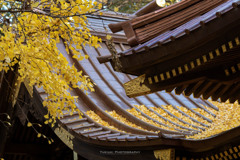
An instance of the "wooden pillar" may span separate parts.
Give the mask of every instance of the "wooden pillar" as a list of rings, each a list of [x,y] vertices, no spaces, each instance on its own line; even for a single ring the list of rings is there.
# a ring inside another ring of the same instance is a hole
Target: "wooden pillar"
[[[73,153],[73,160],[78,160],[78,155],[74,150]]]

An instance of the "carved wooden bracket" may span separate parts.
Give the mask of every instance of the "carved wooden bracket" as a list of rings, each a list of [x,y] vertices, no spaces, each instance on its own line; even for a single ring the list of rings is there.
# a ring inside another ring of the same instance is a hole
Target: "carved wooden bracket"
[[[54,131],[57,136],[71,149],[73,150],[73,140],[74,136],[73,135],[68,132],[70,131],[68,131],[59,125],[58,126]]]
[[[145,85],[145,75],[146,74],[142,75],[124,84],[124,88],[127,96],[129,97],[133,97],[141,95],[150,93],[151,91],[149,87]]]
[[[174,160],[175,158],[175,150],[173,149],[164,149],[162,150],[154,150],[154,155],[156,159],[161,160]]]

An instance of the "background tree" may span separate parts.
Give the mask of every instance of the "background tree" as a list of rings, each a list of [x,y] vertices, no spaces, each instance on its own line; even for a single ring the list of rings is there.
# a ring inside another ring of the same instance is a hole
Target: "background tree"
[[[99,47],[98,41],[102,41],[98,37],[91,35],[90,31],[87,27],[87,19],[86,15],[95,13],[102,9],[102,4],[104,4],[104,8],[121,12],[132,13],[139,9],[152,0],[109,0],[98,3],[97,1],[83,0],[0,0],[0,71],[7,72],[17,66],[18,83],[22,83],[26,78],[31,86],[35,85],[44,89],[48,96],[44,100],[43,104],[48,110],[48,114],[44,117],[50,120],[45,123],[53,123],[63,115],[63,111],[70,111],[70,114],[77,110],[80,113],[75,104],[78,98],[71,95],[69,91],[72,88],[77,88],[87,91],[94,91],[93,84],[90,79],[75,68],[75,66],[70,66],[67,60],[59,51],[56,45],[62,40],[66,47],[66,51],[72,53],[74,59],[81,60],[88,57],[82,55],[80,51],[82,49],[81,45],[89,45],[95,47]]]
[[[115,11],[116,12],[127,13],[131,14],[135,12],[143,7],[149,3],[153,1],[154,0],[97,0],[98,2],[103,4],[104,8],[107,10]],[[181,1],[179,0],[166,0],[166,5],[169,5]]]
[[[77,100],[77,97],[72,96],[69,91],[72,88],[77,88],[87,91],[94,91],[93,84],[90,79],[75,68],[75,66],[70,66],[67,60],[59,51],[56,45],[61,41],[63,41],[66,47],[66,51],[72,53],[74,59],[81,60],[88,58],[80,53],[81,45],[85,45],[87,44],[94,47],[99,47],[98,41],[102,41],[99,38],[90,34],[90,30],[86,27],[87,23],[87,14],[92,14],[99,11],[103,6],[99,3],[87,0],[21,0],[17,1],[13,0],[0,0],[0,72],[7,72],[17,66],[18,67],[17,71],[18,81],[23,82],[26,78],[28,81],[30,86],[36,85],[38,87],[42,87],[48,95],[42,104],[48,109],[48,114],[44,117],[48,119],[47,123],[53,123],[62,116],[64,110],[72,112],[77,111],[80,113],[75,104]]]

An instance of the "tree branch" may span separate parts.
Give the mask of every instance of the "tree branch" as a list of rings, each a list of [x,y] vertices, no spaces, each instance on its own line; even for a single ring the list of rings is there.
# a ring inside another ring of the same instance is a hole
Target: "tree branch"
[[[55,14],[57,15],[54,15],[50,13],[44,11],[36,8],[32,9],[34,10],[11,10],[13,9],[5,10],[0,10],[0,13],[19,13],[30,12],[34,14],[36,14],[48,16],[54,18],[64,18],[73,17],[77,16],[90,15],[94,13],[96,13],[102,10],[99,10],[101,9],[93,11],[88,13],[82,14],[77,14],[62,16]]]

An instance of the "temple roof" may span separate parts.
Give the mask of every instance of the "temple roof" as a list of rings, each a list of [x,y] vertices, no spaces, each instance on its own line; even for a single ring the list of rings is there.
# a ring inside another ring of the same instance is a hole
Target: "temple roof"
[[[230,157],[240,157],[238,146],[240,142],[239,136],[240,124],[240,120],[238,116],[240,112],[238,103],[232,104],[222,103],[205,100],[191,96],[187,97],[181,94],[177,95],[173,92],[162,91],[133,98],[126,97],[123,84],[137,77],[132,75],[113,71],[110,62],[103,64],[98,63],[97,57],[102,56],[107,56],[112,53],[104,38],[100,48],[92,48],[87,45],[83,46],[82,53],[89,56],[87,60],[78,61],[65,51],[65,44],[62,42],[58,44],[59,51],[65,56],[71,65],[75,65],[78,70],[89,76],[96,85],[95,92],[91,92],[87,95],[82,91],[78,89],[73,89],[70,93],[74,96],[78,96],[79,100],[76,105],[84,115],[80,119],[78,113],[71,114],[67,113],[57,122],[57,126],[52,127],[56,135],[70,148],[82,156],[88,159],[113,159],[117,157],[120,159],[138,159],[153,159],[158,158],[153,154],[153,150],[173,148],[176,150],[176,159],[193,158],[199,158],[209,159],[213,156],[217,156],[228,159]],[[46,112],[42,105],[42,100],[48,95],[40,88],[34,88],[32,98],[36,112],[43,116]],[[119,53],[125,53],[131,48],[127,43],[126,38],[120,34],[112,34],[114,41],[114,46]],[[102,151],[124,151],[122,150],[139,151],[141,152],[130,156],[105,154]],[[103,16],[102,19],[109,22],[124,21],[127,19],[123,17],[108,18]],[[99,19],[90,16],[88,21],[95,25]],[[102,34],[103,36],[108,33],[101,31],[95,34],[97,35]]]
[[[132,47],[125,51],[117,53],[121,64],[120,72],[126,73],[139,76],[144,75],[144,81],[145,91],[143,88],[136,90],[134,94],[127,92],[127,85],[126,88],[126,94],[130,97],[146,94],[162,90],[170,92],[175,90],[176,94],[184,93],[186,96],[193,95],[197,97],[203,96],[204,100],[212,96],[213,100],[220,99],[223,103],[230,98],[230,102],[235,102],[238,98],[239,91],[238,82],[239,61],[237,59],[240,44],[239,39],[240,34],[238,29],[240,25],[240,19],[239,0],[217,0],[211,1],[205,0],[201,1],[195,0],[190,1],[184,0],[183,1],[159,10],[122,22],[109,25],[113,32],[123,29],[127,37],[127,41]],[[98,58],[101,63],[110,61],[114,68],[116,65],[110,55]],[[137,44],[131,44],[132,39]],[[137,79],[129,83],[135,83]]]
[[[90,92],[87,96],[82,90],[74,89],[71,93],[75,96],[79,96],[79,100],[77,104],[78,108],[83,112],[83,116],[80,120],[78,113],[66,114],[60,121],[61,126],[65,128],[68,133],[75,136],[73,149],[85,158],[89,155],[80,150],[82,141],[92,145],[105,147],[109,150],[118,150],[122,147],[130,149],[137,148],[142,151],[153,150],[159,148],[175,148],[189,152],[205,152],[201,157],[205,157],[209,156],[213,149],[221,148],[222,145],[232,143],[238,135],[238,121],[232,121],[231,116],[232,110],[227,111],[233,104],[222,104],[218,102],[213,102],[205,100],[201,98],[186,97],[182,95],[177,95],[172,92],[168,93],[164,91],[159,92],[134,98],[130,98],[126,96],[123,86],[124,83],[136,78],[135,76],[117,72],[113,70],[110,63],[99,64],[97,57],[109,55],[111,51],[105,41],[103,41],[100,48],[95,49],[88,46],[83,46],[82,53],[89,56],[88,60],[77,61],[69,54],[65,50],[64,43],[59,43],[58,47],[60,51],[68,60],[70,64],[74,64],[80,72],[80,69],[91,78],[94,83],[96,83],[95,92]],[[119,52],[124,52],[131,47],[124,42],[114,40],[115,49]],[[34,91],[35,97],[42,99],[46,96],[44,91],[40,89]],[[101,155],[96,151],[92,151],[94,156],[100,158],[108,155]],[[228,127],[223,127],[226,123],[235,124]],[[221,116],[226,113],[226,117]],[[227,134],[228,138],[224,138]]]
[[[183,34],[187,30],[191,31],[196,29],[205,23],[211,21],[232,9],[232,4],[238,1],[236,0],[231,1],[227,0],[214,0],[210,1],[206,0],[184,0],[164,8],[159,9],[156,11],[145,14],[139,17],[134,18],[130,20],[118,23],[110,24],[109,26],[113,33],[124,30],[128,40],[129,46],[134,46],[148,42],[147,48],[153,45],[163,41],[162,38],[166,41],[166,37],[173,38],[177,38]],[[137,51],[141,48],[139,45],[135,51]],[[152,39],[156,37],[159,38]],[[161,35],[161,37],[157,36]],[[148,41],[151,40],[151,42]]]

